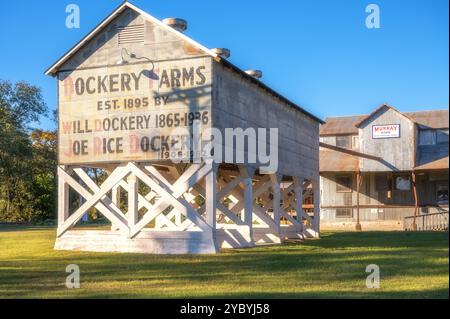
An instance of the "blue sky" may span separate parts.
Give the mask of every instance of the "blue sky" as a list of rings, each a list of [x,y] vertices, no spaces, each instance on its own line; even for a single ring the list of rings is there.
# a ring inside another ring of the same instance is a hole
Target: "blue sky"
[[[340,0],[230,0],[223,2],[204,0],[187,1],[183,0],[134,0],[134,4],[160,19],[175,16],[188,20],[189,28],[186,34],[207,47],[226,47],[232,50],[231,62],[244,69],[254,68],[264,70],[264,82],[309,111],[320,117],[369,113],[385,101],[404,112],[425,109],[444,109],[449,107],[449,9],[447,0]],[[0,13],[0,38],[2,42],[0,54],[0,78],[15,81],[24,80],[41,87],[48,106],[52,109],[56,108],[56,80],[43,74],[46,69],[93,28],[122,1],[116,0],[70,0],[26,1],[17,0],[2,2]],[[78,4],[81,11],[81,29],[67,29],[65,25],[65,7],[72,2]],[[367,29],[365,25],[366,14],[365,9],[369,3],[377,3],[381,11],[381,29]],[[44,119],[40,126],[44,128],[53,128],[54,124],[49,120]]]

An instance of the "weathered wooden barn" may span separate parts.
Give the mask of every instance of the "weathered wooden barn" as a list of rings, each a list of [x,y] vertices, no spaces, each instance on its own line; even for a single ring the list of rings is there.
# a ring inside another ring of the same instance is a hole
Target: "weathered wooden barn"
[[[315,196],[312,213],[303,211],[303,197],[319,191],[319,127],[322,121],[264,84],[258,71],[243,71],[228,61],[229,51],[225,49],[208,49],[185,35],[187,21],[171,18],[160,21],[126,1],[45,72],[58,79],[59,151],[59,195],[56,249],[157,253],[215,253],[222,247],[250,247],[257,243],[278,243],[287,238],[302,238],[306,236],[319,236],[319,196]],[[268,168],[263,160],[251,161],[257,150],[237,141],[250,138],[251,132],[258,133],[258,152],[274,143],[263,129],[279,129],[276,138],[276,169]],[[200,132],[202,143],[213,142],[213,152],[197,154],[192,146],[178,149],[174,154],[168,147],[179,143],[187,136],[179,132],[181,128],[190,136]],[[111,222],[111,229],[89,230],[77,227],[86,212],[94,208]],[[209,133],[212,128],[226,136],[228,129],[241,129],[234,137],[237,142],[224,145]],[[92,168],[107,172],[107,178],[100,183],[92,177]],[[223,146],[224,155],[217,161],[211,161]],[[74,196],[82,198],[77,208],[71,207]],[[239,154],[245,161],[236,161]],[[227,156],[229,150],[236,155]]]
[[[356,224],[358,229],[362,226],[381,229],[386,228],[402,228],[404,217],[417,215],[409,220],[417,226],[419,216],[432,214],[448,209],[448,194],[449,114],[448,110],[426,111],[403,113],[388,105],[383,105],[369,115],[328,118],[320,130],[321,218],[323,224],[334,226]],[[426,222],[426,218],[419,221]]]

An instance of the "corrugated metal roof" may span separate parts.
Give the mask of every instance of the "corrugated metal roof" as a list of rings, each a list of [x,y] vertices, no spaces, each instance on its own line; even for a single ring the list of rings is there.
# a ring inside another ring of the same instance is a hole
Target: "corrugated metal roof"
[[[368,121],[377,114],[381,112],[385,109],[391,110],[406,118],[411,121],[415,123],[415,120],[407,116],[406,113],[403,113],[398,110],[395,108],[387,104],[383,104],[366,117],[360,122],[356,124],[356,128],[357,126],[358,128],[362,126],[362,124]]]
[[[345,153],[333,150],[328,149],[320,150],[320,160],[319,164],[320,168],[320,172],[357,172],[359,168],[359,157],[355,156]]]
[[[409,112],[403,113],[414,120],[418,124],[424,127],[435,128],[435,129],[440,128],[449,128],[449,110],[437,110],[427,111]]]
[[[358,134],[358,129],[356,126],[370,115],[356,115],[358,116],[336,117],[332,117],[325,120],[325,124],[321,125],[320,134],[321,136],[332,135],[339,135]],[[449,128],[449,109],[445,110],[436,110],[412,112],[406,112],[402,113],[423,128]]]
[[[324,136],[327,135],[339,135],[354,134],[358,134],[358,128],[355,126],[368,115],[357,115],[359,116],[337,117],[332,117],[325,120],[325,124],[321,125],[320,131],[320,135]]]

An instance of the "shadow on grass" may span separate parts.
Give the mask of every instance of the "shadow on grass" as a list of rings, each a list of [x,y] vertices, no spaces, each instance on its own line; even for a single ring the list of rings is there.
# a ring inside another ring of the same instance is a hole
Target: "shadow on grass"
[[[0,295],[27,297],[31,294],[47,294],[66,297],[70,295],[64,287],[66,265],[74,263],[80,266],[83,282],[95,288],[79,292],[80,296],[89,298],[104,297],[124,298],[136,296],[145,297],[171,296],[175,297],[256,298],[416,298],[434,297],[448,298],[448,289],[442,289],[442,285],[448,285],[448,233],[438,233],[369,232],[365,233],[325,233],[322,239],[249,249],[227,250],[219,255],[188,256],[69,252],[56,252],[52,250],[53,242],[48,242],[48,250],[38,256],[20,255],[10,259],[6,258],[0,260]],[[411,285],[438,278],[444,278],[433,288],[429,287],[397,291],[395,285],[379,291],[347,291],[348,287],[364,286],[366,276],[365,269],[368,264],[378,264],[382,270],[383,280],[412,280]],[[302,284],[311,288],[306,292],[302,290]],[[139,286],[142,292],[135,291],[133,286]],[[95,291],[102,288],[109,287],[108,291]],[[53,232],[52,228],[37,228]]]

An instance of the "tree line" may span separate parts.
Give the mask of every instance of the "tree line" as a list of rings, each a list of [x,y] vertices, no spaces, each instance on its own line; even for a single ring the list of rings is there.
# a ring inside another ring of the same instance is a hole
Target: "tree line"
[[[57,132],[33,128],[43,116],[51,116],[39,87],[23,82],[14,83],[0,79],[0,223],[8,222],[27,223],[32,223],[45,220],[52,220],[56,218],[57,180],[56,176],[57,156]]]

